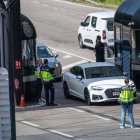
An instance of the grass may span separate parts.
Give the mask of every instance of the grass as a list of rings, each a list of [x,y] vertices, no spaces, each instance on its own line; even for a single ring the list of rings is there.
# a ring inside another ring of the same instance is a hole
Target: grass
[[[117,7],[121,4],[122,4],[124,0],[93,0],[91,1],[99,3],[104,4],[109,7],[111,6],[112,7]]]
[[[124,2],[122,1],[126,1],[124,0],[91,0],[91,1],[101,4],[106,7],[115,8],[116,8]],[[67,0],[70,1],[78,3],[84,3],[87,1],[85,0]],[[100,4],[100,6],[101,6],[101,5]]]

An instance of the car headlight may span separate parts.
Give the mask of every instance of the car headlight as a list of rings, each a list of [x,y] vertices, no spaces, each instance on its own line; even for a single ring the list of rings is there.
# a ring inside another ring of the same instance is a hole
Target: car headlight
[[[59,64],[57,63],[56,62],[55,67],[59,67]]]
[[[103,90],[103,88],[94,86],[91,86],[91,90],[94,90],[99,91]]]

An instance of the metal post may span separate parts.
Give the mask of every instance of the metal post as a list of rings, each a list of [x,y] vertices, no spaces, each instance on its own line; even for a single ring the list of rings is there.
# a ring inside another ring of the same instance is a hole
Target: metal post
[[[14,85],[14,78],[15,76],[19,78],[20,84],[22,84],[22,78],[21,69],[17,70],[15,70],[15,60],[21,61],[22,60],[21,49],[21,41],[20,34],[21,36],[20,29],[20,0],[8,0],[6,1],[6,5],[7,6],[3,7],[3,11],[5,11],[6,12],[1,12],[4,16],[4,22],[2,25],[3,30],[2,34],[3,36],[2,40],[3,42],[2,46],[3,48],[2,53],[3,53],[5,56],[2,63],[4,66],[4,67],[8,69],[9,85],[9,89],[10,107],[11,125],[11,140],[16,140],[16,133],[15,116],[15,112],[14,93],[15,92]],[[0,2],[3,3],[3,0]],[[6,55],[4,54],[8,54],[9,55]]]
[[[0,117],[0,140],[2,140],[2,129],[1,126],[2,128],[2,124],[1,115]]]

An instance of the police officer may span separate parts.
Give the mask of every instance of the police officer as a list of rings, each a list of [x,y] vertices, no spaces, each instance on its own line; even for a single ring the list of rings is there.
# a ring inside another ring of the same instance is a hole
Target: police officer
[[[101,41],[101,36],[98,35],[96,39],[95,53],[96,58],[96,62],[104,62],[105,61],[104,54],[104,45]]]
[[[53,75],[54,69],[49,67],[48,64],[48,60],[46,59],[44,59],[44,64],[41,68],[41,74],[44,86],[45,94],[46,102],[46,106],[52,105],[50,106],[55,106],[58,105],[54,103],[54,90],[53,79]],[[50,92],[50,96],[49,94]]]
[[[133,109],[133,102],[135,99],[134,95],[134,91],[133,91],[132,87],[129,86],[129,79],[125,79],[125,85],[122,89],[118,100],[120,102],[121,106],[121,124],[120,128],[123,129],[125,128],[126,112],[127,111],[128,111],[130,123],[130,127],[133,128],[134,128],[134,124]]]
[[[41,97],[42,87],[43,83],[42,85],[41,73],[41,69],[40,71],[42,64],[42,59],[37,59],[37,63],[35,67],[35,75],[37,79],[37,84],[36,89],[37,87],[37,92],[38,98],[37,98],[40,103],[41,101]]]

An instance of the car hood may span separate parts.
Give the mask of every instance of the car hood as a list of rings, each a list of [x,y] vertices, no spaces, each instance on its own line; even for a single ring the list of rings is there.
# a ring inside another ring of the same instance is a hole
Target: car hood
[[[118,78],[114,77],[109,78],[111,77],[107,78],[97,78],[93,80],[89,79],[91,80],[87,80],[87,82],[89,86],[89,87],[93,86],[105,88],[119,88],[125,86],[125,85],[124,81],[125,77],[116,77]],[[129,83],[130,85],[134,84],[132,80],[131,79]]]
[[[48,61],[48,63],[49,67],[54,68],[55,68],[55,64],[58,63],[58,62],[55,57],[52,57],[48,58],[41,58],[44,63],[44,59],[47,59]]]

